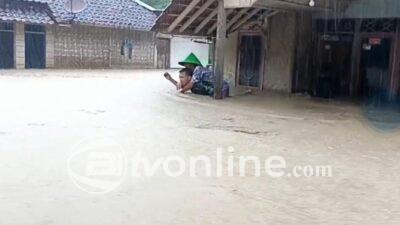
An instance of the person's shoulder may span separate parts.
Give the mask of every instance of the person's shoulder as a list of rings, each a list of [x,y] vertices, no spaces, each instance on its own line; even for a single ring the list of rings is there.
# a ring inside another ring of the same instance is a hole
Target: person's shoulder
[[[201,66],[196,66],[194,70],[195,71],[202,71],[203,69],[203,67]]]
[[[202,73],[203,73],[204,69],[203,71],[203,67],[199,66],[196,66],[194,70],[193,71],[193,75],[198,75]]]
[[[208,68],[200,66],[197,66],[194,70],[194,72],[199,72],[203,73],[207,72],[211,72],[213,71]]]

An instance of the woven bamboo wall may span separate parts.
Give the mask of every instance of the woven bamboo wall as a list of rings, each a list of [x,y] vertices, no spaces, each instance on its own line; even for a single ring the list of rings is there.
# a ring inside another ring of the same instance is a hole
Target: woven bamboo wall
[[[156,40],[153,32],[143,32],[128,30],[111,30],[111,37],[110,41],[111,45],[111,67],[123,67],[146,68],[154,68],[155,66],[154,60],[155,54]],[[132,46],[132,55],[130,59],[129,55],[129,45],[122,48],[123,43],[129,42]],[[124,55],[120,54],[124,50]]]
[[[117,29],[104,28],[88,26],[80,26],[76,25],[71,27],[56,27],[55,32],[54,55],[56,68],[116,68],[120,67],[141,68],[154,68],[154,55],[155,41],[153,32],[145,32]],[[129,48],[123,48],[125,42],[132,43],[132,57],[129,59]],[[124,51],[124,55],[121,54]]]

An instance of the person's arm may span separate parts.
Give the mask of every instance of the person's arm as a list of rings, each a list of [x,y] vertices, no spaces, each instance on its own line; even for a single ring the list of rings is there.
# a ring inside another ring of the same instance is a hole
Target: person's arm
[[[190,90],[192,89],[194,83],[192,82],[194,81],[190,81],[190,82],[179,90],[181,93],[185,93]]]
[[[172,78],[170,74],[167,72],[165,74],[164,72],[164,77],[168,80],[178,89],[180,88],[179,82],[178,82]]]

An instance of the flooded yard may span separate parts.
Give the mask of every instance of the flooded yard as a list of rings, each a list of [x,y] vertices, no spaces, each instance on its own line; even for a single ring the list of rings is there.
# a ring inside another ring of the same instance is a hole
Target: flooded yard
[[[238,224],[308,224],[400,224],[400,132],[397,126],[398,114],[393,111],[388,121],[381,118],[390,116],[387,112],[373,112],[372,120],[367,116],[371,111],[355,104],[317,100],[298,96],[285,96],[276,94],[252,95],[243,94],[217,102],[209,97],[178,94],[162,76],[162,71],[90,70],[36,70],[14,71],[0,71],[0,225],[39,225],[138,224]],[[132,168],[132,159],[139,154],[153,161],[160,157],[178,156],[185,159],[196,156],[206,156],[215,161],[218,150],[225,157],[253,156],[262,159],[278,155],[286,161],[285,175],[278,178],[263,173],[259,176],[253,173],[255,165],[247,166],[243,177],[239,172],[237,163],[233,165],[233,176],[225,175],[228,168],[222,167],[221,176],[191,176],[186,173],[173,177],[159,171],[153,176],[138,176]],[[104,186],[91,183],[79,176],[74,176],[76,169],[71,162],[76,153],[86,149],[87,145],[101,147],[105,141],[112,151],[121,151],[126,161],[120,179],[113,178]],[[293,176],[292,168],[307,165],[316,168],[320,165],[331,167],[331,176]]]

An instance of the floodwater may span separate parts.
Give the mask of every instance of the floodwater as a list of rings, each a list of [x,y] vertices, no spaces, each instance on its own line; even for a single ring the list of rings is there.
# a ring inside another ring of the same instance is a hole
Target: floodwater
[[[163,78],[161,71],[93,70],[65,71],[60,70],[1,71],[0,83],[0,225],[90,225],[206,224],[285,224],[330,224],[334,225],[343,224],[400,224],[400,135],[396,124],[383,121],[369,121],[363,108],[353,104],[315,100],[299,96],[284,96],[273,94],[266,94],[262,96],[241,95],[221,101],[215,101],[208,97],[178,94]],[[191,177],[186,174],[176,177],[170,177],[160,172],[153,176],[134,176],[130,167],[117,185],[102,194],[90,192],[90,184],[83,185],[71,176],[71,156],[83,149],[82,144],[90,142],[101,145],[102,140],[109,140],[129,159],[138,153],[151,159],[176,155],[185,158],[202,155],[215,159],[216,149],[222,149],[225,157],[256,156],[263,159],[273,156],[282,156],[285,160],[288,168],[298,165],[331,165],[332,175],[328,177],[286,177],[274,178],[263,174],[258,177],[252,173],[252,167],[246,167],[246,176],[239,176],[235,169],[234,176],[203,176]]]

